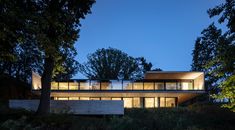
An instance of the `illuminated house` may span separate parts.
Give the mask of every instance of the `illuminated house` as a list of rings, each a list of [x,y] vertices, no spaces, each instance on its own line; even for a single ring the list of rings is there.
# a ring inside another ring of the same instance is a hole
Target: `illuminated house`
[[[145,74],[144,80],[129,81],[131,80],[74,80],[59,82],[51,82],[51,99],[54,100],[124,100],[124,108],[147,108],[170,107],[174,107],[181,103],[191,99],[205,92],[204,87],[204,72],[189,72],[155,71],[150,71]],[[32,81],[32,88],[33,92],[38,93],[41,87],[40,75],[33,74]]]

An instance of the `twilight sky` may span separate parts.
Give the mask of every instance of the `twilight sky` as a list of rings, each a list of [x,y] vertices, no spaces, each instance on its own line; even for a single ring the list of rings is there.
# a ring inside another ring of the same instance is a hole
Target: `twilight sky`
[[[106,48],[111,47],[119,49],[131,56],[137,57],[144,56],[148,61],[153,63],[153,68],[159,67],[165,71],[188,71],[191,67],[192,55],[191,55],[195,40],[197,36],[200,36],[200,32],[216,19],[210,19],[207,14],[207,10],[219,4],[222,0],[147,0],[143,1],[137,0],[98,0],[92,7],[92,14],[87,15],[85,19],[81,21],[82,25],[79,39],[78,40],[75,45],[78,53],[77,60],[81,63],[85,62],[88,59],[86,57],[88,53],[92,53],[99,48]],[[74,78],[85,78],[82,74],[78,73]]]

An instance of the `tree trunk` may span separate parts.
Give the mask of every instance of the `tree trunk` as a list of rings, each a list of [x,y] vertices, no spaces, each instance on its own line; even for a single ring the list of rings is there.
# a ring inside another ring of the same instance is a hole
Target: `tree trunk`
[[[49,56],[50,57],[45,58],[44,69],[43,74],[41,80],[42,86],[40,100],[39,106],[37,111],[37,115],[46,115],[50,113],[50,98],[51,84],[52,74],[54,66],[54,61],[53,57]]]

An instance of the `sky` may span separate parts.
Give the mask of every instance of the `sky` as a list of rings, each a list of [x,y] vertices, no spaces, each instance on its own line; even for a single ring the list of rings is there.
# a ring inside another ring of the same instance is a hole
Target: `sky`
[[[214,7],[222,2],[221,0],[144,0],[97,0],[91,9],[92,13],[87,15],[86,18],[81,21],[82,26],[81,27],[80,36],[75,45],[78,53],[76,60],[81,63],[87,62],[87,55],[94,52],[100,48],[106,48],[110,47],[119,49],[131,56],[136,57],[144,57],[153,64],[153,68],[160,68],[164,71],[188,71],[191,69],[192,57],[192,52],[196,38],[200,35],[201,31],[214,21],[216,21],[216,17],[211,19],[209,17],[207,13],[207,9]],[[87,78],[80,73],[79,73],[72,78]]]

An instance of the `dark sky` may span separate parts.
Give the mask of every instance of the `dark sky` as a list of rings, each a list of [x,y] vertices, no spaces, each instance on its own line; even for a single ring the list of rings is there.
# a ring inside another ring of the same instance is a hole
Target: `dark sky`
[[[143,56],[156,67],[163,69],[165,71],[187,71],[191,69],[192,55],[191,55],[196,37],[200,36],[200,32],[217,18],[210,19],[206,11],[224,1],[218,0],[143,0],[98,0],[92,7],[92,14],[87,15],[86,19],[82,20],[82,25],[79,39],[78,40],[75,45],[78,52],[77,60],[81,63],[85,62],[87,58],[86,57],[88,53],[92,53],[99,48],[106,48],[111,47],[119,49],[134,57],[138,57]],[[79,73],[73,78],[86,78]]]

